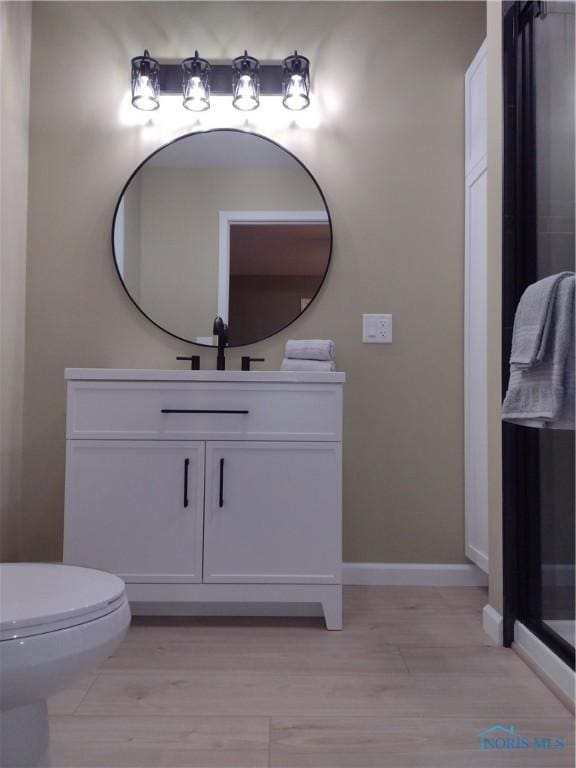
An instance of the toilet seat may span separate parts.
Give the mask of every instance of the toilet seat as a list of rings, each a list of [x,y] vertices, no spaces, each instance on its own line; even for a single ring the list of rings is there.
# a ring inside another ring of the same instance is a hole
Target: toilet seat
[[[44,634],[88,623],[120,609],[127,601],[124,582],[118,576],[86,568],[56,564],[24,563],[0,564],[0,642]]]

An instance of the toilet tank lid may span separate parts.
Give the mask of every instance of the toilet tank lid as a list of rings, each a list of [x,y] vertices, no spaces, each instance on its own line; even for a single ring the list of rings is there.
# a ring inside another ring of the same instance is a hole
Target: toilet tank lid
[[[113,611],[125,591],[124,582],[115,575],[93,569],[59,564],[25,563],[0,564],[0,632],[52,623],[61,620],[76,619],[80,621],[96,611],[104,613],[107,605]]]

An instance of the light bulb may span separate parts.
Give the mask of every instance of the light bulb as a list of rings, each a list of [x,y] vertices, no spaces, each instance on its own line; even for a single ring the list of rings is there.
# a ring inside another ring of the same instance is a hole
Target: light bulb
[[[203,111],[207,109],[209,105],[206,92],[206,89],[200,77],[194,76],[190,78],[187,92],[187,96],[184,102],[184,106],[191,111]]]
[[[134,97],[138,102],[138,108],[146,111],[155,110],[157,107],[157,103],[153,87],[148,76],[144,75],[141,75],[135,89]]]
[[[254,109],[257,105],[254,84],[251,75],[242,75],[239,79],[236,96],[234,103],[235,107],[241,110],[248,111]]]
[[[296,74],[291,76],[286,91],[285,104],[288,109],[295,110],[300,110],[308,106],[309,102],[304,81],[300,75]]]
[[[191,79],[190,90],[190,98],[205,98],[205,89],[199,77],[194,77]]]

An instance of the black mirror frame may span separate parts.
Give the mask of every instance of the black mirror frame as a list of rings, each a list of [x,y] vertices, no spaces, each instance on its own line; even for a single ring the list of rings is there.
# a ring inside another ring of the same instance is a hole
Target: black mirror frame
[[[165,333],[181,341],[208,349],[215,349],[216,345],[202,344],[196,341],[182,337],[168,330],[151,318],[140,306],[132,296],[126,285],[118,267],[115,249],[114,237],[117,215],[124,195],[133,178],[149,160],[164,149],[190,136],[219,132],[241,133],[262,139],[274,145],[294,159],[308,175],[315,186],[323,203],[327,215],[330,235],[330,244],[326,269],[318,287],[307,306],[292,320],[266,336],[243,344],[231,344],[228,348],[239,348],[245,346],[251,346],[266,340],[280,333],[299,319],[316,300],[325,282],[331,264],[333,245],[333,229],[331,216],[324,193],[313,175],[303,162],[294,154],[277,142],[260,134],[233,128],[216,128],[203,131],[195,131],[184,134],[159,147],[147,156],[136,168],[123,186],[115,207],[112,223],[111,236],[112,254],[115,271],[127,296],[140,313],[151,323]]]

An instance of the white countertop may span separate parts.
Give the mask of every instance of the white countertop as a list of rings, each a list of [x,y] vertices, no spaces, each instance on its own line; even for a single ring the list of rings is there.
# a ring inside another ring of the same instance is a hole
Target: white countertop
[[[344,383],[346,379],[345,372],[270,371],[248,371],[229,370],[225,371],[207,370],[194,371],[188,370],[136,369],[78,368],[66,368],[65,373],[66,380],[77,381],[89,381],[93,380],[104,381],[157,381],[198,382],[239,382],[316,383],[335,384]]]

